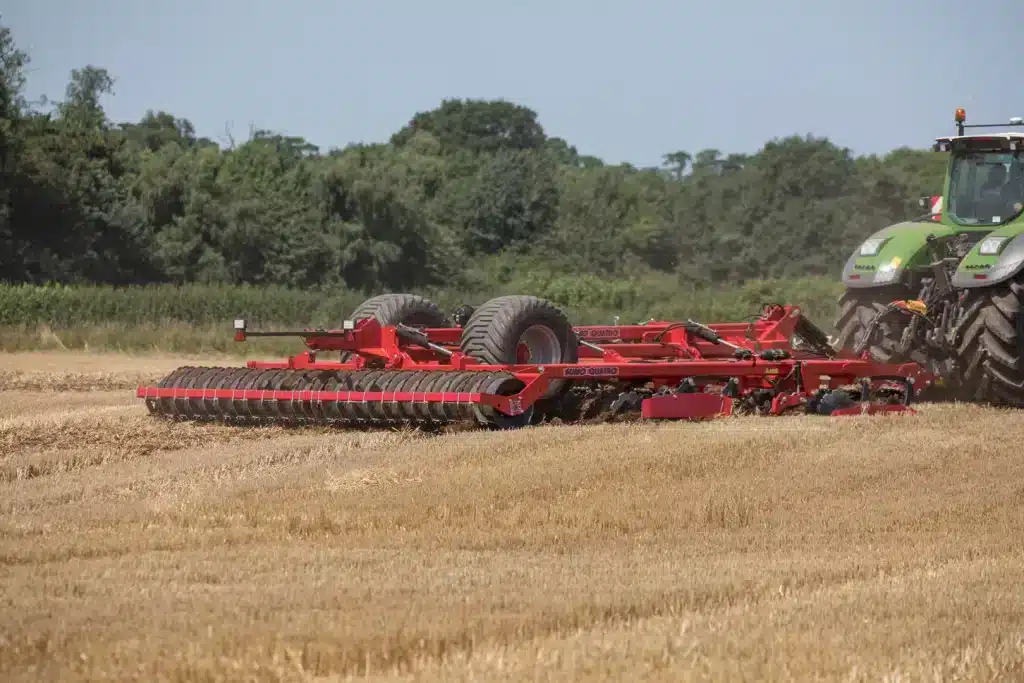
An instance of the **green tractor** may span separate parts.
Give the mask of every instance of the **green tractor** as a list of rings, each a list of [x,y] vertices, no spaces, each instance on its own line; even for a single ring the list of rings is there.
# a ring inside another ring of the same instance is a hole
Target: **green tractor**
[[[884,228],[867,238],[847,261],[841,277],[846,289],[840,300],[837,346],[868,353],[881,362],[918,362],[937,376],[938,397],[1024,407],[1024,164],[1024,131],[965,135],[965,128],[1024,127],[1024,119],[1014,118],[1007,124],[967,124],[964,109],[956,110],[957,136],[937,138],[933,150],[950,154],[941,201],[941,215],[934,213]]]

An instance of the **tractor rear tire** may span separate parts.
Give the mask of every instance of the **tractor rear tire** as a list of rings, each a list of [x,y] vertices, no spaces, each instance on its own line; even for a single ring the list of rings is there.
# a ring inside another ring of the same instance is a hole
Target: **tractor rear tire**
[[[835,323],[838,334],[837,346],[851,350],[855,348],[873,317],[884,310],[892,301],[910,299],[913,295],[904,285],[867,289],[848,289],[839,297],[840,313]],[[873,339],[867,349],[875,362],[884,363],[917,362],[927,367],[928,359],[924,352],[912,350],[906,357],[899,357],[898,351],[903,333],[910,318],[897,311],[879,320]]]
[[[365,301],[356,308],[348,319],[357,319],[373,317],[383,326],[402,324],[410,326],[431,327],[450,327],[451,324],[446,314],[435,304],[422,296],[404,293],[389,293],[375,296]],[[350,352],[342,351],[340,361],[345,362],[353,356]]]
[[[1024,279],[1019,275],[1009,281],[985,288],[968,290],[964,304],[965,313],[959,328],[957,355],[960,368],[959,378],[964,399],[1004,406],[1024,407],[1024,313]]]
[[[578,359],[578,341],[572,326],[563,311],[551,302],[537,297],[513,295],[494,298],[477,307],[463,329],[459,349],[465,354],[486,364],[501,365],[526,364],[539,365],[576,363]],[[560,394],[570,383],[564,380],[555,380],[549,386],[542,398],[552,398]],[[520,357],[521,344],[529,348],[529,360]]]

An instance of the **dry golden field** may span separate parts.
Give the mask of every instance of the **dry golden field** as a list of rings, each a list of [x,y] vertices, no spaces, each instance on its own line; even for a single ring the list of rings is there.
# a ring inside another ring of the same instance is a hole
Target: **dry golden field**
[[[543,427],[511,433],[416,434],[292,431],[170,424],[148,417],[132,388],[186,362],[182,359],[65,353],[0,354],[0,679],[14,681],[105,679],[157,681],[398,679],[431,681],[492,680],[1022,680],[1024,669],[1024,415],[965,406],[925,406],[916,418],[745,418],[698,424]]]

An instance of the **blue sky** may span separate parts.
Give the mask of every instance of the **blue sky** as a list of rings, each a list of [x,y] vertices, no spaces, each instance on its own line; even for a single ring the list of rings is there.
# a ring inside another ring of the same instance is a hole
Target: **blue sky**
[[[71,69],[89,64],[107,68],[116,80],[114,95],[103,103],[113,120],[138,120],[147,109],[164,109],[191,120],[200,134],[223,140],[229,122],[237,140],[246,138],[250,125],[302,136],[325,149],[355,142],[384,141],[418,111],[432,108],[448,97],[505,98],[534,108],[548,134],[564,137],[583,153],[642,166],[659,164],[663,152],[715,148],[727,152],[753,152],[771,138],[794,134],[824,135],[858,153],[883,152],[902,145],[925,147],[935,136],[952,133],[952,110],[965,106],[970,120],[1002,121],[1024,113],[1024,92],[1014,80],[1021,72],[1023,0],[721,0],[717,2],[677,0],[547,0],[487,1],[215,0],[7,0],[0,19],[32,58],[28,95],[61,98]]]

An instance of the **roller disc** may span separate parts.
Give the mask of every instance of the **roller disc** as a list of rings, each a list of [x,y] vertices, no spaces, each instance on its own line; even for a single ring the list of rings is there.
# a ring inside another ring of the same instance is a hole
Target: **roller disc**
[[[392,427],[405,425],[428,428],[466,421],[493,428],[514,428],[529,424],[532,414],[532,407],[519,416],[504,415],[492,407],[470,402],[470,395],[481,393],[508,395],[521,391],[523,383],[512,375],[500,372],[428,370],[375,370],[341,371],[185,366],[170,373],[158,384],[158,388],[192,390],[194,395],[146,398],[148,412],[168,419],[187,421],[213,421],[237,425],[334,425],[346,427]],[[301,397],[297,391],[354,392],[348,401]],[[409,400],[359,400],[362,392],[403,393]],[[454,394],[451,401],[425,401],[425,395],[433,393]]]
[[[477,404],[472,407],[475,417],[480,423],[489,427],[500,429],[514,429],[526,426],[532,421],[536,404],[531,404],[521,415],[506,415],[494,408],[483,404]],[[524,388],[524,383],[513,375],[505,373],[487,373],[485,377],[480,378],[474,388],[476,392],[506,396],[516,394]]]

